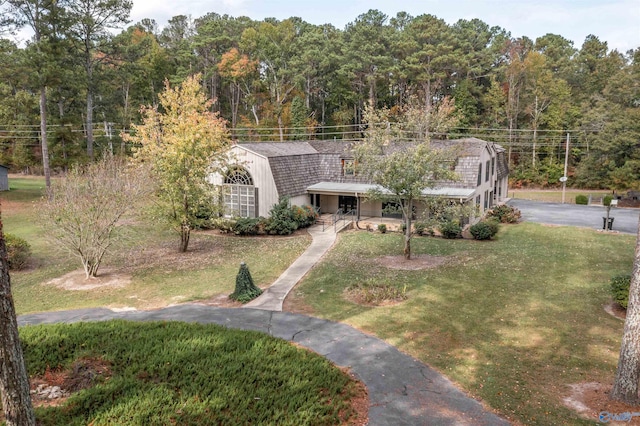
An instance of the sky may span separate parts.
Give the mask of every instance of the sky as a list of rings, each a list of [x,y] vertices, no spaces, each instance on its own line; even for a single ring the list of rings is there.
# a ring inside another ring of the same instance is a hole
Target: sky
[[[255,20],[261,20],[267,17],[274,17],[280,20],[295,16],[313,24],[330,23],[343,30],[345,25],[370,9],[376,9],[392,17],[402,10],[413,16],[430,14],[445,20],[450,25],[461,19],[479,18],[490,26],[498,26],[510,32],[513,37],[527,36],[533,40],[548,33],[558,34],[574,42],[574,47],[579,49],[588,35],[592,34],[607,42],[610,49],[616,49],[622,53],[640,46],[640,0],[455,0],[260,0],[133,0],[131,22],[135,23],[144,18],[154,19],[161,28],[166,25],[169,19],[178,15],[187,15],[195,19],[210,12],[235,16],[247,16]]]

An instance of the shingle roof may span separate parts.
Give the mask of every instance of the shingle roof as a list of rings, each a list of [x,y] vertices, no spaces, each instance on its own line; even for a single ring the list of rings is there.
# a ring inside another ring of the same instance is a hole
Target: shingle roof
[[[268,159],[278,192],[282,196],[294,196],[306,194],[306,188],[319,181],[319,154],[312,154],[309,155],[273,156]]]
[[[362,176],[343,176],[341,160],[353,158],[353,147],[358,142],[337,140],[316,140],[307,142],[264,142],[238,143],[241,147],[267,158],[269,162],[278,192],[282,196],[286,195],[291,196],[306,194],[309,187],[322,182],[330,182],[348,184],[368,184]],[[498,152],[498,176],[504,176],[508,175],[508,167],[504,160],[504,150],[498,145],[473,137],[454,140],[433,140],[431,143],[434,148],[439,149],[457,148],[458,157],[479,157],[485,147],[493,145]],[[477,173],[477,165],[469,158],[469,176],[460,182],[446,182],[448,189],[455,187],[459,188],[474,184],[476,180],[472,175]],[[386,151],[390,152],[416,145],[410,142],[403,142],[389,145]]]
[[[307,142],[259,142],[255,143],[239,143],[238,145],[250,151],[264,156],[268,158],[272,157],[291,156],[310,154],[317,154],[317,150]]]

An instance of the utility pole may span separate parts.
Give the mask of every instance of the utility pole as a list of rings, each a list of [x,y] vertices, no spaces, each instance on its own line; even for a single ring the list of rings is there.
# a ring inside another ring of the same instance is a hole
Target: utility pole
[[[567,133],[566,146],[565,154],[564,171],[563,177],[561,179],[563,185],[562,190],[562,202],[564,205],[565,201],[565,196],[567,177],[568,159],[569,153],[570,135],[571,134]]]

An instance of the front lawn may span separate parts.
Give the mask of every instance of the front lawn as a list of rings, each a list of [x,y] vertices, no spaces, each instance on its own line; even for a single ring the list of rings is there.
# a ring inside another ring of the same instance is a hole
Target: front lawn
[[[334,248],[294,291],[288,305],[295,311],[297,306],[314,315],[346,323],[382,338],[407,353],[438,369],[474,396],[481,399],[502,414],[525,424],[590,424],[562,405],[562,397],[569,394],[568,385],[581,382],[613,382],[623,322],[606,313],[602,307],[611,300],[608,289],[612,275],[631,271],[635,238],[628,235],[614,235],[568,227],[552,227],[526,223],[502,227],[495,241],[449,240],[419,236],[411,242],[416,255],[445,256],[445,264],[431,269],[399,270],[384,267],[381,257],[402,252],[402,237],[398,234],[355,232],[343,234]],[[406,301],[376,307],[359,305],[349,299],[347,289],[355,285],[375,285],[395,288],[406,295]]]
[[[192,301],[204,301],[215,304],[218,297],[224,299],[234,291],[236,275],[242,260],[248,265],[256,286],[268,287],[310,244],[311,238],[306,232],[287,237],[242,237],[219,235],[214,232],[201,231],[193,232],[188,253],[178,253],[179,235],[151,221],[138,221],[127,227],[127,237],[114,247],[105,259],[96,279],[85,280],[80,261],[56,247],[55,242],[47,241],[46,230],[40,227],[37,216],[38,204],[43,194],[44,180],[36,178],[11,179],[13,191],[0,193],[4,231],[23,238],[31,245],[33,254],[30,267],[24,271],[11,271],[12,291],[18,314],[57,310],[98,307],[149,309]],[[59,278],[56,284],[51,282]]]
[[[41,390],[53,385],[74,393],[62,404],[40,403],[36,396],[36,417],[40,425],[203,425],[207,424],[262,425],[319,425],[356,424],[357,414],[350,407],[351,398],[362,396],[360,389],[350,377],[321,356],[262,333],[227,329],[216,325],[189,324],[176,322],[136,323],[121,321],[31,326],[22,327],[20,332],[29,373],[34,384],[41,384]]]

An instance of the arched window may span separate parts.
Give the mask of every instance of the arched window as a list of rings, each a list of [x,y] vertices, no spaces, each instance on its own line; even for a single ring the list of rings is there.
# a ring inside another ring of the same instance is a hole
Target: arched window
[[[243,168],[239,167],[232,167],[226,174],[224,184],[231,184],[246,185],[253,186],[253,181],[248,171]]]
[[[224,198],[227,214],[239,217],[257,217],[256,206],[257,190],[254,186],[252,177],[247,170],[238,166],[236,166],[229,169],[225,175],[224,182],[225,193]]]

